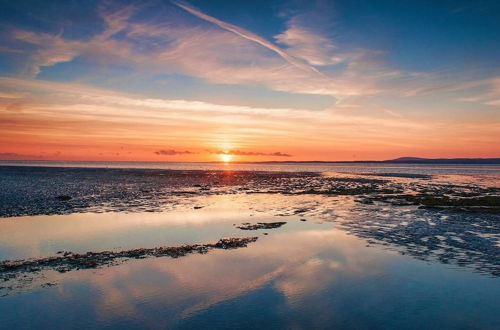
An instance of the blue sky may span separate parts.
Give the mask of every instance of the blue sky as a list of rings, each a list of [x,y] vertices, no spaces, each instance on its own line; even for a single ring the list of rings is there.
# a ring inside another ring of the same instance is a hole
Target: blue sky
[[[214,113],[199,111],[196,118],[165,109],[161,116],[169,114],[169,126],[179,118],[180,125],[171,132],[186,131],[184,138],[179,133],[150,137],[147,148],[157,149],[167,142],[171,148],[214,150],[227,146],[240,149],[270,149],[289,154],[283,139],[274,139],[275,135],[286,134],[303,142],[294,153],[303,158],[325,158],[352,157],[348,145],[356,145],[358,157],[382,158],[400,154],[406,150],[430,156],[442,153],[459,156],[460,149],[451,150],[454,140],[470,146],[470,156],[499,155],[496,144],[500,101],[500,37],[500,3],[495,1],[198,1],[181,2],[160,1],[2,1],[0,47],[1,104],[7,109],[14,103],[32,107],[29,124],[19,124],[19,114],[4,113],[4,119],[15,123],[3,141],[17,141],[15,130],[26,128],[23,137],[32,135],[42,149],[74,148],[77,143],[56,146],[34,123],[50,120],[40,106],[77,123],[77,114],[71,111],[57,112],[65,106],[94,109],[87,117],[104,124],[123,121],[117,109],[86,103],[83,90],[105,95],[114,94],[137,100],[181,101],[207,104],[206,108],[221,106],[234,107],[232,115],[207,126],[205,137],[210,136],[212,143],[196,139],[198,128],[189,136],[190,129],[203,124]],[[272,131],[273,117],[285,110],[286,124],[280,134]],[[311,122],[309,135],[300,137],[300,117]],[[109,149],[125,141],[126,130],[110,142]],[[145,126],[151,123],[148,113],[136,110]],[[72,101],[62,89],[64,85],[76,92]],[[422,127],[419,133],[409,133],[404,127]],[[370,141],[371,146],[360,147],[361,141]],[[269,115],[244,119],[256,113]],[[138,130],[127,129],[129,134],[141,134]],[[477,130],[482,138],[472,138]],[[449,128],[449,134],[442,133],[443,127]],[[314,130],[323,136],[310,136]],[[225,130],[229,122],[235,128]],[[439,141],[432,149],[432,141]]]

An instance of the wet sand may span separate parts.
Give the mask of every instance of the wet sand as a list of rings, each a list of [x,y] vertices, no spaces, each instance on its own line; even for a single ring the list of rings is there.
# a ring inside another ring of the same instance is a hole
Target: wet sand
[[[495,181],[489,185],[482,182],[462,182],[453,177],[447,183],[446,178],[427,175],[392,173],[365,173],[353,175],[304,172],[194,171],[153,170],[135,169],[52,168],[34,167],[0,167],[0,176],[3,189],[0,193],[0,216],[5,218],[20,216],[67,214],[86,212],[166,212],[180,208],[192,208],[196,210],[203,208],[204,198],[211,196],[228,195],[248,196],[248,204],[253,205],[250,195],[278,195],[284,207],[278,208],[274,205],[263,205],[264,211],[271,211],[278,217],[297,215],[304,217],[312,216],[315,220],[335,222],[349,232],[369,240],[369,242],[388,245],[419,258],[460,265],[468,265],[496,276],[500,275],[500,265],[497,257],[500,253],[499,241],[500,227],[500,189]],[[248,230],[280,228],[285,222],[250,223],[238,224],[237,229]],[[320,196],[322,202],[300,205],[309,196]],[[340,210],[351,212],[351,216],[338,218],[336,214]]]
[[[117,274],[139,262],[146,262],[146,266],[169,264],[168,259],[182,257],[193,267],[203,264],[202,259],[213,260],[206,252],[219,256],[217,250],[238,249],[238,254],[227,252],[227,258],[236,257],[234,267],[225,271],[233,274],[247,262],[259,268],[262,263],[272,268],[255,273],[251,281],[276,282],[278,276],[288,276],[296,271],[292,268],[308,265],[334,247],[344,246],[340,256],[356,246],[356,259],[362,258],[358,267],[369,268],[371,262],[360,256],[375,253],[383,256],[382,260],[412,265],[425,272],[422,265],[439,265],[439,274],[447,274],[452,278],[461,272],[485,278],[497,279],[500,275],[500,189],[497,181],[474,176],[388,173],[349,173],[142,170],[60,168],[0,167],[0,182],[4,188],[0,193],[0,293],[4,298],[67,286],[74,276],[80,279],[88,271],[98,274]],[[326,261],[334,265],[342,260],[336,252]],[[192,309],[201,311],[212,308],[210,302],[205,306],[192,306],[182,312]],[[233,294],[228,288],[224,298],[209,298],[222,301],[230,300]],[[222,259],[212,266],[225,269]],[[200,281],[214,281],[218,279],[207,277]],[[240,237],[250,232],[256,237]],[[253,289],[243,289],[238,295]],[[181,278],[193,275],[182,273]],[[337,238],[330,242],[329,235]]]

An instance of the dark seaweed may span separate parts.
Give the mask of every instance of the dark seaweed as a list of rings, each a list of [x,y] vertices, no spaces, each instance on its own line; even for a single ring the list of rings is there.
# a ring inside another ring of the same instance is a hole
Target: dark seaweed
[[[285,222],[278,222],[264,223],[260,222],[256,224],[244,223],[241,225],[236,227],[242,230],[249,230],[268,229],[273,229],[278,228],[287,223]]]
[[[163,246],[151,248],[143,248],[119,251],[111,251],[87,252],[82,254],[65,251],[58,252],[60,255],[37,259],[17,260],[6,260],[0,262],[0,280],[8,281],[26,273],[30,273],[39,272],[43,270],[55,270],[59,272],[66,272],[74,270],[98,268],[105,266],[113,265],[129,259],[140,259],[150,257],[166,257],[177,258],[195,253],[204,254],[214,249],[234,249],[243,247],[247,247],[248,244],[256,241],[259,237],[244,237],[242,238],[224,238],[215,243],[205,244],[196,244],[168,247]]]

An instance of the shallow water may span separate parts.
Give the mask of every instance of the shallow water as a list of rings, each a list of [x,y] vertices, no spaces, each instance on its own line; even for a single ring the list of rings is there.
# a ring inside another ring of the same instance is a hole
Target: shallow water
[[[365,173],[398,173],[421,174],[472,174],[491,175],[492,178],[500,174],[500,165],[477,165],[455,164],[413,164],[379,163],[288,163],[284,162],[276,163],[238,163],[182,162],[130,162],[76,161],[4,161],[0,160],[0,166],[19,166],[66,167],[87,168],[134,169],[190,170],[209,171],[219,170],[228,171],[263,171],[286,172],[317,172],[322,173],[326,172]]]
[[[0,179],[8,190],[3,192],[0,223],[0,261],[36,259],[58,256],[61,251],[83,254],[88,251],[126,251],[139,248],[214,243],[223,237],[257,236],[258,240],[245,247],[190,254],[176,258],[164,257],[129,258],[84,269],[72,268],[61,273],[55,268],[12,272],[0,284],[0,328],[56,328],[283,329],[337,328],[444,329],[496,329],[500,323],[500,217],[493,207],[432,207],[400,202],[405,193],[445,195],[467,199],[499,195],[496,173],[483,174],[426,172],[430,177],[403,177],[391,175],[392,171],[380,177],[367,168],[358,171],[366,175],[329,172],[322,174],[275,174],[236,172],[164,172],[108,170],[82,169],[0,168]],[[249,231],[236,228],[243,223],[278,222],[287,222],[279,228]],[[67,193],[74,198],[67,201],[53,200],[56,195]]]

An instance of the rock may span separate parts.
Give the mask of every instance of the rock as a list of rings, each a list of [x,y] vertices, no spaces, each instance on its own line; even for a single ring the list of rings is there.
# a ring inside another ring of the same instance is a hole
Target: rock
[[[256,224],[244,223],[236,228],[238,228],[242,230],[249,230],[268,229],[273,229],[278,228],[287,223],[285,222],[280,222],[262,223],[260,222]]]
[[[247,247],[248,244],[256,241],[259,237],[237,237],[233,238],[222,238],[217,243],[184,245],[178,246],[162,246],[150,248],[141,248],[128,250],[116,251],[89,252],[81,254],[65,251],[61,251],[63,255],[54,256],[37,259],[17,260],[10,260],[0,261],[0,280],[7,281],[15,278],[24,276],[28,273],[39,272],[43,270],[54,270],[58,272],[63,273],[73,270],[84,269],[91,269],[113,265],[128,259],[140,259],[150,257],[165,257],[178,258],[193,253],[206,254],[209,250],[218,249],[233,249]]]

